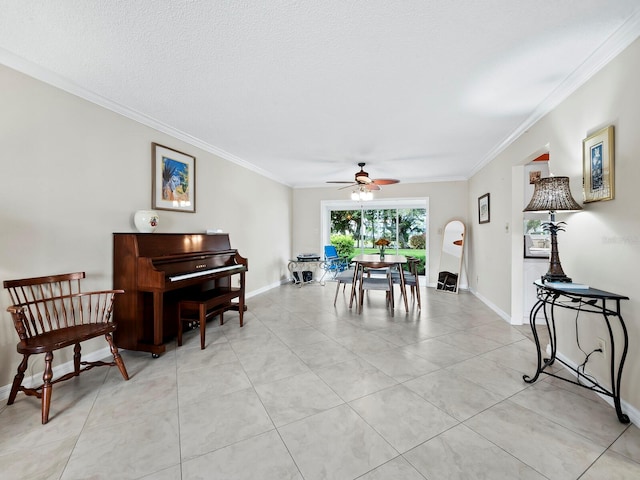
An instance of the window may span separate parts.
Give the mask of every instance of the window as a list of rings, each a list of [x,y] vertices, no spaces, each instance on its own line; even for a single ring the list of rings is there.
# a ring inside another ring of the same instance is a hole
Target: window
[[[323,215],[322,236],[322,244],[330,244],[331,235],[339,234],[353,237],[355,250],[354,255],[362,253],[374,253],[378,251],[373,242],[383,237],[391,241],[390,253],[415,256],[423,260],[419,271],[422,275],[428,268],[428,199],[423,199],[378,201],[359,204],[349,201],[330,201],[322,202]]]

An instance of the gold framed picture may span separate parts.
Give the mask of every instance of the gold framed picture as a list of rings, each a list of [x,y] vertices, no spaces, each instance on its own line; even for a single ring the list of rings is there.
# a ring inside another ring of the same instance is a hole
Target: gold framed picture
[[[587,138],[583,140],[583,184],[584,202],[586,203],[599,201],[612,200],[614,195],[614,126],[609,126],[596,132]]]
[[[152,209],[169,210],[195,213],[195,157],[156,143],[152,143]]]

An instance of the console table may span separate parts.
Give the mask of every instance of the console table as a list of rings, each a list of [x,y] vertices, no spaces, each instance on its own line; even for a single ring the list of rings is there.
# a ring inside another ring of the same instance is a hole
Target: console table
[[[562,380],[591,390],[607,396],[612,397],[619,421],[623,423],[629,423],[629,418],[626,414],[622,413],[620,401],[620,391],[622,372],[628,349],[628,337],[627,330],[620,312],[620,301],[630,299],[624,296],[592,288],[571,288],[554,284],[553,286],[536,280],[537,300],[530,313],[530,323],[537,350],[537,370],[533,376],[524,375],[523,380],[528,383],[536,382],[541,372]],[[554,311],[557,307],[564,308],[580,312],[587,312],[601,314],[605,323],[609,334],[610,346],[609,351],[610,359],[611,391],[599,384],[593,378],[588,378],[589,386],[579,382],[581,375],[585,378],[584,374],[557,357],[557,343]],[[541,347],[536,327],[536,316],[542,310],[549,335],[551,353],[549,358],[543,359]],[[561,377],[545,370],[555,362],[557,360],[577,375],[578,382]],[[617,319],[623,335],[622,353],[619,362],[616,362],[616,347],[611,323],[611,319]]]

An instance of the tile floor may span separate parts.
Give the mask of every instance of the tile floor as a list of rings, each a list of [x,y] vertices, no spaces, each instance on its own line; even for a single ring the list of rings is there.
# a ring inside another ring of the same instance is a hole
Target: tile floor
[[[223,327],[208,323],[206,350],[200,351],[197,331],[188,332],[183,347],[168,346],[168,351],[158,359],[138,352],[122,351],[131,379],[125,383],[115,368],[96,368],[54,388],[51,421],[42,427],[38,400],[21,395],[13,406],[0,406],[0,472],[3,479],[246,479],[363,480],[386,479],[640,479],[640,429],[619,423],[613,409],[594,394],[547,376],[530,386],[522,381],[523,373],[533,373],[535,354],[528,327],[511,327],[469,293],[454,295],[423,289],[423,310],[406,313],[398,306],[394,318],[385,312],[382,292],[369,292],[362,315],[348,309],[343,297],[333,308],[334,283],[323,287],[286,285],[247,300],[249,307],[242,330],[232,313]]]

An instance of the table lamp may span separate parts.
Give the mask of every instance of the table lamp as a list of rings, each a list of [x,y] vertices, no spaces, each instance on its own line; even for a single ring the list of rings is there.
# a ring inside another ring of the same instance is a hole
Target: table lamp
[[[558,211],[570,211],[581,210],[582,208],[573,198],[570,190],[569,181],[569,177],[546,177],[538,180],[534,185],[534,193],[528,205],[523,211],[548,211],[550,215],[550,221],[543,224],[544,231],[549,232],[551,239],[551,249],[549,270],[542,278],[542,282],[572,282],[571,278],[567,277],[562,268],[559,256],[557,244],[557,231],[564,231],[565,222],[555,222],[555,213]]]

